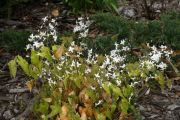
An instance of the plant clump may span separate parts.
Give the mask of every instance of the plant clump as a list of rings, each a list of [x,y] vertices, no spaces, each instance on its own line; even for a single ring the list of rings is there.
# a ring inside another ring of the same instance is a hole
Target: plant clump
[[[62,41],[61,44],[57,42],[58,37],[54,27],[51,26],[51,22],[55,23],[55,20],[50,20],[49,28],[50,31],[39,32],[41,35],[31,35],[29,39],[32,43],[30,47],[26,46],[31,52],[29,62],[24,58],[18,55],[8,63],[12,77],[16,76],[17,69],[18,65],[28,77],[31,82],[27,81],[30,91],[37,87],[37,83],[40,82],[41,84],[38,94],[39,98],[34,105],[34,111],[33,111],[35,118],[44,120],[51,119],[69,120],[73,119],[78,120],[90,120],[94,119],[98,120],[102,120],[118,118],[124,119],[129,116],[139,119],[141,118],[139,115],[135,105],[139,90],[142,88],[147,87],[151,90],[150,82],[153,81],[157,82],[163,92],[166,85],[167,78],[164,75],[164,70],[169,66],[161,59],[166,59],[170,61],[171,50],[169,50],[164,46],[157,47],[148,45],[143,55],[138,57],[138,61],[133,62],[128,59],[131,54],[130,44],[127,43],[127,38],[118,43],[116,42],[113,50],[110,51],[109,54],[103,55],[95,53],[93,49],[89,49],[85,43],[81,42],[77,45],[74,40],[73,42],[71,37],[61,37]],[[89,23],[86,27],[79,27],[78,31],[84,30],[87,31]],[[46,17],[42,20],[46,21]]]

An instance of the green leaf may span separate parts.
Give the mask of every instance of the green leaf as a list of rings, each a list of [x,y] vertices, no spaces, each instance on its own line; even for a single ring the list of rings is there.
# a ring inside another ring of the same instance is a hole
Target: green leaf
[[[51,105],[50,107],[52,111],[50,112],[52,113],[48,114],[48,118],[51,118],[58,114],[60,111],[60,105],[59,105],[56,103],[55,105]]]
[[[163,73],[162,73],[159,71],[157,71],[155,77],[155,78],[158,82],[160,85],[162,92],[164,90],[165,86],[165,79]]]
[[[123,113],[127,113],[129,108],[129,103],[128,103],[127,99],[123,98],[121,101],[121,102],[120,106]]]
[[[129,97],[133,91],[132,87],[128,85],[125,87],[123,87],[123,94],[125,97]]]
[[[104,82],[102,85],[103,89],[110,95],[111,94],[109,84],[109,82]]]
[[[11,60],[8,64],[11,76],[15,78],[17,70],[16,60]]]
[[[29,71],[29,65],[27,61],[20,56],[18,54],[17,59],[17,61],[18,63],[25,73],[26,74],[29,76],[30,76]]]
[[[97,118],[97,120],[106,120],[106,118],[102,113],[98,113]]]
[[[120,88],[114,85],[112,85],[111,88],[114,94],[119,96],[123,97],[123,96],[122,92]]]
[[[48,103],[44,101],[40,101],[40,103],[36,103],[34,106],[34,111],[37,112],[41,113],[42,114],[46,114],[47,115],[48,114],[49,104]]]
[[[38,76],[40,73],[38,69],[39,68],[33,67],[35,66],[30,66],[29,68],[29,72],[30,76],[34,78],[36,81],[38,78]]]
[[[32,50],[31,53],[31,64],[35,65],[38,69],[40,66],[39,67],[40,63],[39,56],[37,55],[38,53],[36,51]]]
[[[52,51],[54,52],[61,46],[59,45],[53,45],[52,47]]]
[[[38,54],[42,57],[48,59],[48,61],[52,61],[52,57],[50,51],[51,50],[47,47],[43,46],[44,47],[41,47],[40,51],[42,51]]]

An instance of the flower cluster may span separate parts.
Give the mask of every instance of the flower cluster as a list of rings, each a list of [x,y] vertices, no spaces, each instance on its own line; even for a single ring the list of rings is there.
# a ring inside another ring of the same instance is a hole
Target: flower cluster
[[[82,38],[87,37],[89,30],[89,26],[91,25],[92,21],[91,22],[87,16],[87,18],[83,18],[82,17],[78,18],[78,20],[76,22],[76,26],[75,26],[73,31],[74,33],[79,32],[79,38]]]
[[[170,60],[170,56],[173,52],[172,50],[168,50],[167,47],[168,46],[161,45],[159,48],[159,50],[157,47],[153,46],[150,46],[149,44],[147,45],[151,50],[148,54],[148,56],[143,56],[144,59],[146,57],[147,59],[146,60],[142,60],[142,66],[147,66],[148,69],[152,69],[150,68],[155,67],[163,71],[164,70],[167,68],[167,64],[161,60],[163,59],[163,58],[167,60]]]
[[[44,46],[54,43],[56,43],[58,38],[56,28],[57,24],[56,19],[53,19],[49,20],[50,18],[51,17],[47,16],[43,18],[42,17],[43,24],[42,22],[42,26],[41,24],[39,31],[38,29],[36,34],[34,34],[32,33],[28,39],[29,43],[29,44],[26,45],[26,50],[27,50],[36,49],[34,50],[41,48],[39,47],[46,45]]]
[[[126,59],[127,61],[127,57],[126,53],[131,49],[127,46],[125,46],[125,40],[122,40],[120,44],[115,43],[115,49],[111,51],[110,50],[110,55],[106,55],[106,58],[103,63],[101,67],[102,68],[108,69],[107,70],[106,77],[113,79],[115,79],[118,81],[116,81],[119,85],[119,82],[116,78],[118,73],[119,72],[117,71],[122,72],[126,65],[125,66]]]

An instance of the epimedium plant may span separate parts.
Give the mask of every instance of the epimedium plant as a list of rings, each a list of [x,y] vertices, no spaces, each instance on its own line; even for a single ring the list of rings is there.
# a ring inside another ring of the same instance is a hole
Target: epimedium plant
[[[125,39],[119,43],[115,43],[115,48],[104,56],[93,52],[93,49],[88,49],[87,45],[83,43],[77,44],[73,41],[71,37],[61,37],[63,42],[59,45],[56,43],[56,38],[51,40],[55,40],[51,45],[42,43],[39,47],[38,45],[33,43],[40,39],[36,36],[29,40],[33,41],[31,48],[30,63],[24,58],[18,55],[8,63],[12,78],[16,76],[18,65],[30,79],[27,84],[30,91],[35,88],[38,81],[41,81],[42,85],[39,90],[38,94],[39,98],[34,105],[34,114],[36,118],[45,120],[49,119],[72,120],[70,119],[79,120],[95,119],[100,120],[113,119],[119,117],[119,119],[124,119],[132,114],[138,113],[135,107],[135,98],[137,97],[139,88],[143,88],[145,86],[151,89],[149,85],[149,81],[157,81],[163,90],[165,86],[166,79],[164,76],[164,71],[167,67],[167,64],[161,60],[162,58],[170,60],[170,55],[172,52],[167,50],[166,46],[161,46],[158,48],[154,46],[147,45],[148,49],[144,51],[144,55],[139,57],[139,61],[131,62],[128,60],[128,56],[131,56],[130,52],[130,48]],[[77,31],[85,27],[80,27]],[[67,42],[71,41],[69,45]],[[82,37],[87,37],[83,35]]]

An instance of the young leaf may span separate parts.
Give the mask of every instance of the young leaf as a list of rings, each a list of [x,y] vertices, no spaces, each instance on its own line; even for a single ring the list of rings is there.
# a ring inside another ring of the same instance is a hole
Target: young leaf
[[[26,74],[29,76],[30,76],[29,71],[29,65],[27,61],[20,56],[18,54],[17,59],[17,61],[18,63],[25,73]]]
[[[38,56],[36,51],[32,50],[31,53],[31,63],[37,67],[37,68],[41,67],[39,65],[40,63],[39,56]]]
[[[129,104],[126,98],[123,98],[120,105],[122,112],[126,114],[127,113],[129,108]]]
[[[119,96],[123,97],[123,96],[122,92],[120,88],[114,85],[112,85],[111,88],[113,92],[114,93]]]
[[[105,114],[104,116],[102,113],[101,114],[100,112],[97,116],[97,120],[106,120]]]
[[[109,85],[108,87],[108,82],[104,82],[102,85],[103,88],[107,93],[108,94],[110,95],[111,94],[110,89]]]
[[[8,64],[11,76],[15,78],[17,70],[16,60],[11,60]]]
[[[43,47],[45,46],[41,47],[40,51],[42,52],[38,54],[40,55],[40,56],[44,58],[48,59],[48,61],[52,61],[52,57],[50,51],[51,50],[47,47]]]
[[[160,85],[162,91],[164,91],[165,85],[165,79],[163,74],[159,71],[158,70],[155,76],[156,81],[157,80]]]
[[[56,102],[56,104],[50,106],[51,110],[52,110],[50,114],[49,113],[48,118],[51,118],[58,114],[60,111],[60,104],[59,106]]]

